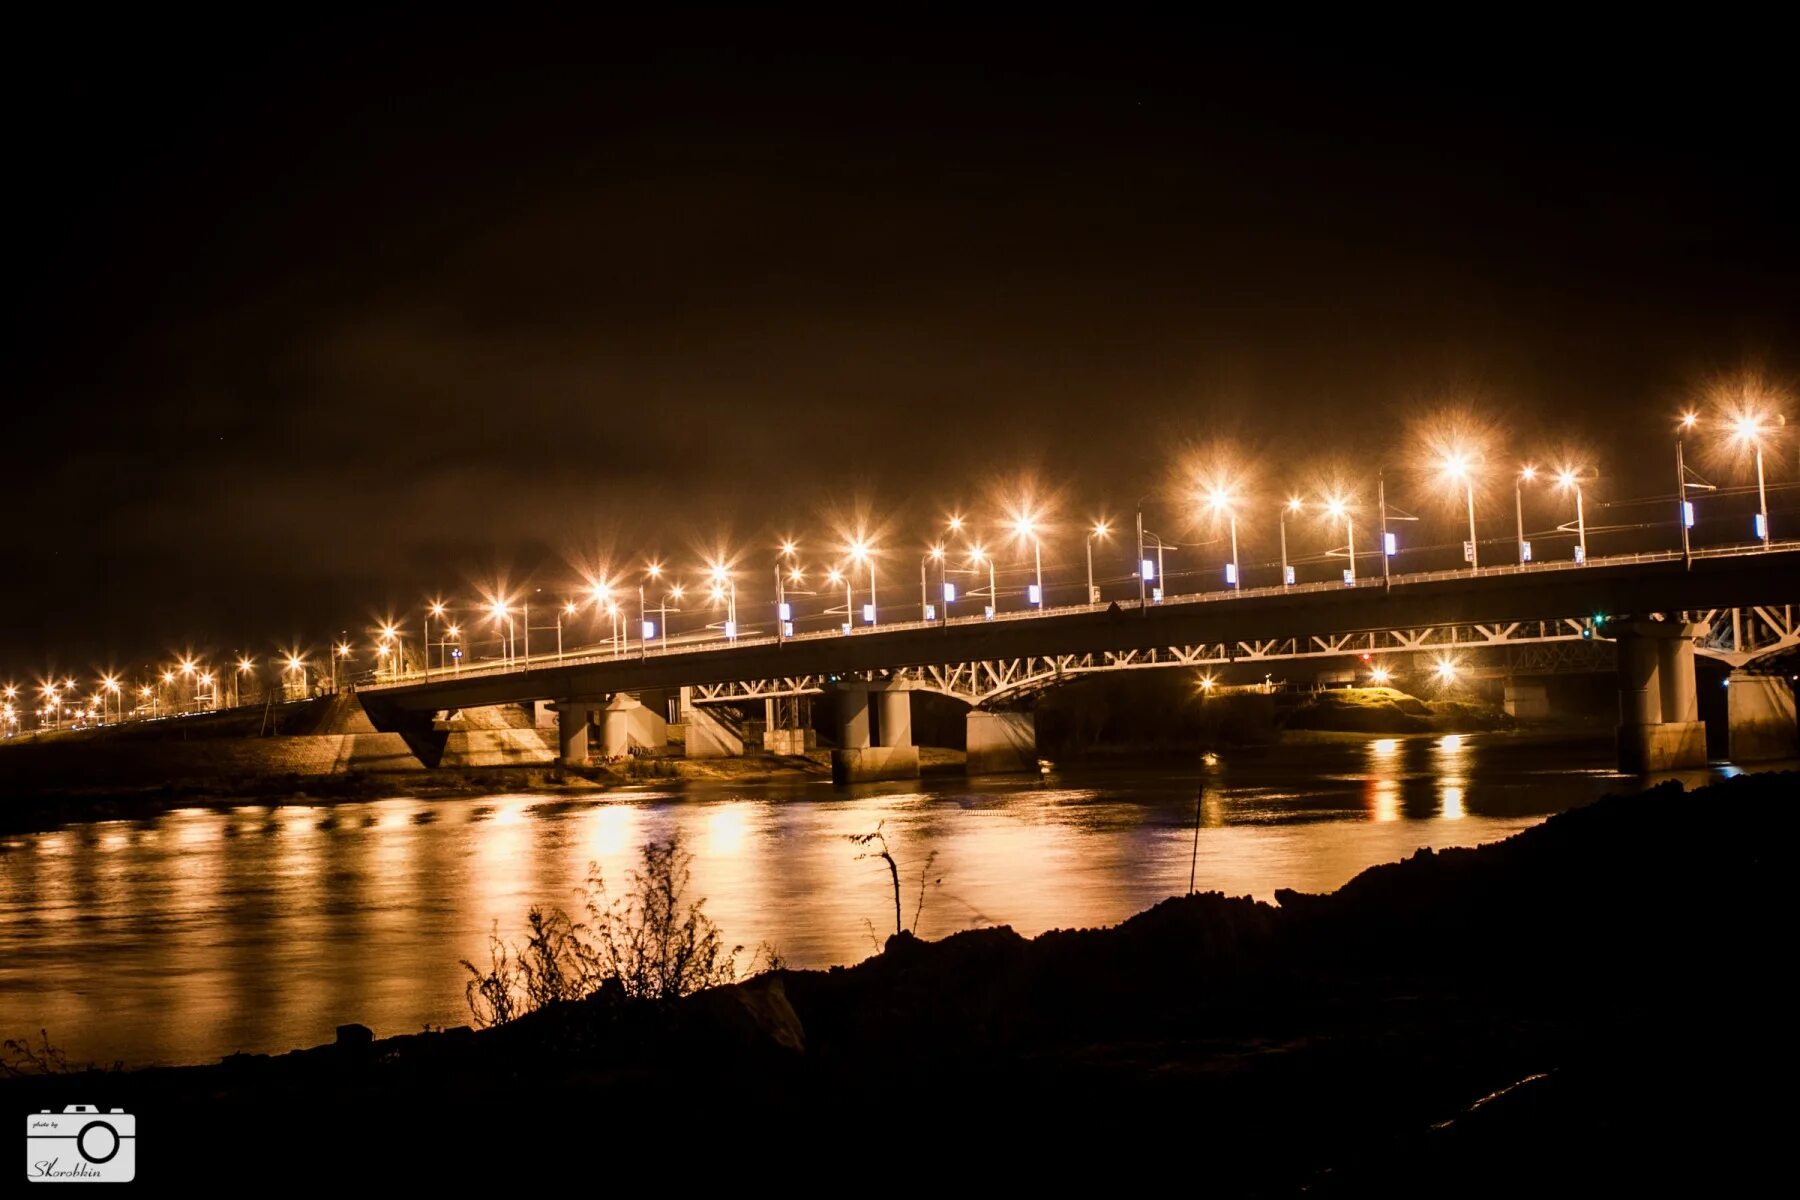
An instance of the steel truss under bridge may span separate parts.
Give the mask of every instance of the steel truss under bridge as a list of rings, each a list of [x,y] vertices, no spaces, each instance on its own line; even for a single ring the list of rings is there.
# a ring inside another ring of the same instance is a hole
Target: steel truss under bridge
[[[1118,671],[1419,653],[1442,655],[1492,648],[1515,648],[1515,670],[1537,673],[1547,670],[1604,669],[1612,649],[1603,640],[1595,645],[1595,627],[1589,618],[1442,625],[1352,633],[1182,645],[1154,649],[1007,658],[904,668],[849,676],[799,675],[697,686],[691,691],[694,703],[732,703],[815,694],[844,681],[874,682],[939,693],[981,707],[1087,675]],[[1710,631],[1697,647],[1698,653],[1737,665],[1800,643],[1790,606],[1683,614],[1688,620],[1709,622]],[[1593,650],[1576,650],[1584,642]]]

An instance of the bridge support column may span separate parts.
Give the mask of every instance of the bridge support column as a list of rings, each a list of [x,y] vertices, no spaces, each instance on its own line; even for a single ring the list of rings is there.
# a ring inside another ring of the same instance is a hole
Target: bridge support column
[[[556,703],[553,707],[556,715],[559,751],[557,760],[565,766],[584,766],[588,764],[590,716],[594,706],[584,702],[565,701]]]
[[[1705,626],[1677,622],[1629,621],[1616,626],[1620,696],[1620,722],[1617,733],[1618,761],[1622,771],[1657,772],[1706,765],[1705,726],[1698,718],[1695,684],[1693,639],[1705,633]]]
[[[680,699],[680,713],[685,730],[685,757],[693,758],[741,757],[744,752],[743,739],[738,732],[716,716],[706,707],[692,703],[690,689],[683,687]]]
[[[966,717],[966,772],[972,775],[1038,772],[1038,761],[1034,714],[1029,712],[993,712],[972,709]]]
[[[1795,689],[1787,680],[1778,675],[1756,675],[1734,670],[1728,678],[1729,757],[1737,763],[1800,758],[1800,725],[1797,721]]]
[[[838,748],[832,752],[833,781],[837,784],[916,778],[920,775],[918,748],[911,743],[911,692],[903,687],[851,683],[838,691]],[[871,735],[871,699],[875,703],[874,739]]]
[[[643,706],[635,697],[624,693],[613,694],[607,705],[600,711],[601,753],[607,759],[625,758],[630,754],[632,741],[632,729]]]

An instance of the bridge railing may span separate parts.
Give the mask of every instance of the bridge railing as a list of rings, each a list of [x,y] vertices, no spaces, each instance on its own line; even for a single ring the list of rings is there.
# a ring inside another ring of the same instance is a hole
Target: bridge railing
[[[846,634],[841,628],[800,632],[788,637],[760,634],[731,639],[699,637],[662,646],[639,644],[636,649],[588,648],[574,651],[422,673],[416,670],[366,686],[364,691],[379,691],[450,679],[463,680],[629,660],[702,657],[727,649],[796,643],[951,626],[963,627],[1110,611],[1113,607],[1129,612],[1288,595],[1402,587],[1437,582],[1592,570],[1600,567],[1659,564],[1683,560],[1681,551],[1655,551],[1590,558],[1585,563],[1563,560],[1393,574],[1359,575],[1352,583],[1325,581],[1246,588],[1228,588],[1149,599],[1052,606],[946,618],[932,621],[897,621],[864,626]],[[1706,559],[1800,551],[1800,540],[1693,549],[1691,558]]]

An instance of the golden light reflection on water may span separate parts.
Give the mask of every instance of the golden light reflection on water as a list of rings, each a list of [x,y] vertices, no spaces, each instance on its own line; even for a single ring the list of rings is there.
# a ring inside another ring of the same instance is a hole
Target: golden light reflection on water
[[[0,1029],[46,1029],[77,1056],[140,1063],[211,1059],[235,1050],[276,1051],[330,1040],[335,1024],[361,1020],[383,1035],[464,1022],[462,957],[483,963],[490,928],[518,939],[530,904],[576,907],[590,861],[620,890],[643,842],[680,835],[694,855],[692,887],[732,944],[773,943],[796,966],[858,961],[894,927],[893,895],[885,864],[858,856],[846,837],[882,826],[903,873],[902,921],[933,937],[983,923],[1009,923],[1022,933],[1115,922],[1189,886],[1268,898],[1276,887],[1328,891],[1365,867],[1432,846],[1491,841],[1610,786],[1602,758],[1548,761],[1476,739],[1382,739],[1268,754],[1231,753],[1170,776],[1116,772],[1087,787],[1060,777],[970,787],[959,780],[841,792],[822,785],[631,793],[576,799],[523,795],[476,800],[396,800],[336,806],[195,810],[11,838],[0,862]]]

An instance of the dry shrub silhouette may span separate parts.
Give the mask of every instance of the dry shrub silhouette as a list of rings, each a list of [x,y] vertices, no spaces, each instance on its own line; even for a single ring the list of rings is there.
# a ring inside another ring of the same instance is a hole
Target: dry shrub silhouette
[[[693,856],[673,840],[642,846],[640,867],[628,874],[629,886],[623,895],[610,895],[597,863],[591,864],[584,888],[586,921],[576,921],[560,908],[531,907],[527,917],[527,935],[523,944],[505,942],[496,929],[489,936],[490,962],[486,971],[463,959],[470,976],[464,995],[477,1026],[496,1026],[556,1003],[584,999],[606,991],[633,1002],[666,1003],[703,989],[735,982],[742,945],[727,946],[719,928],[704,912],[705,898],[686,901]],[[780,960],[774,950],[763,946],[759,955],[775,970]]]

